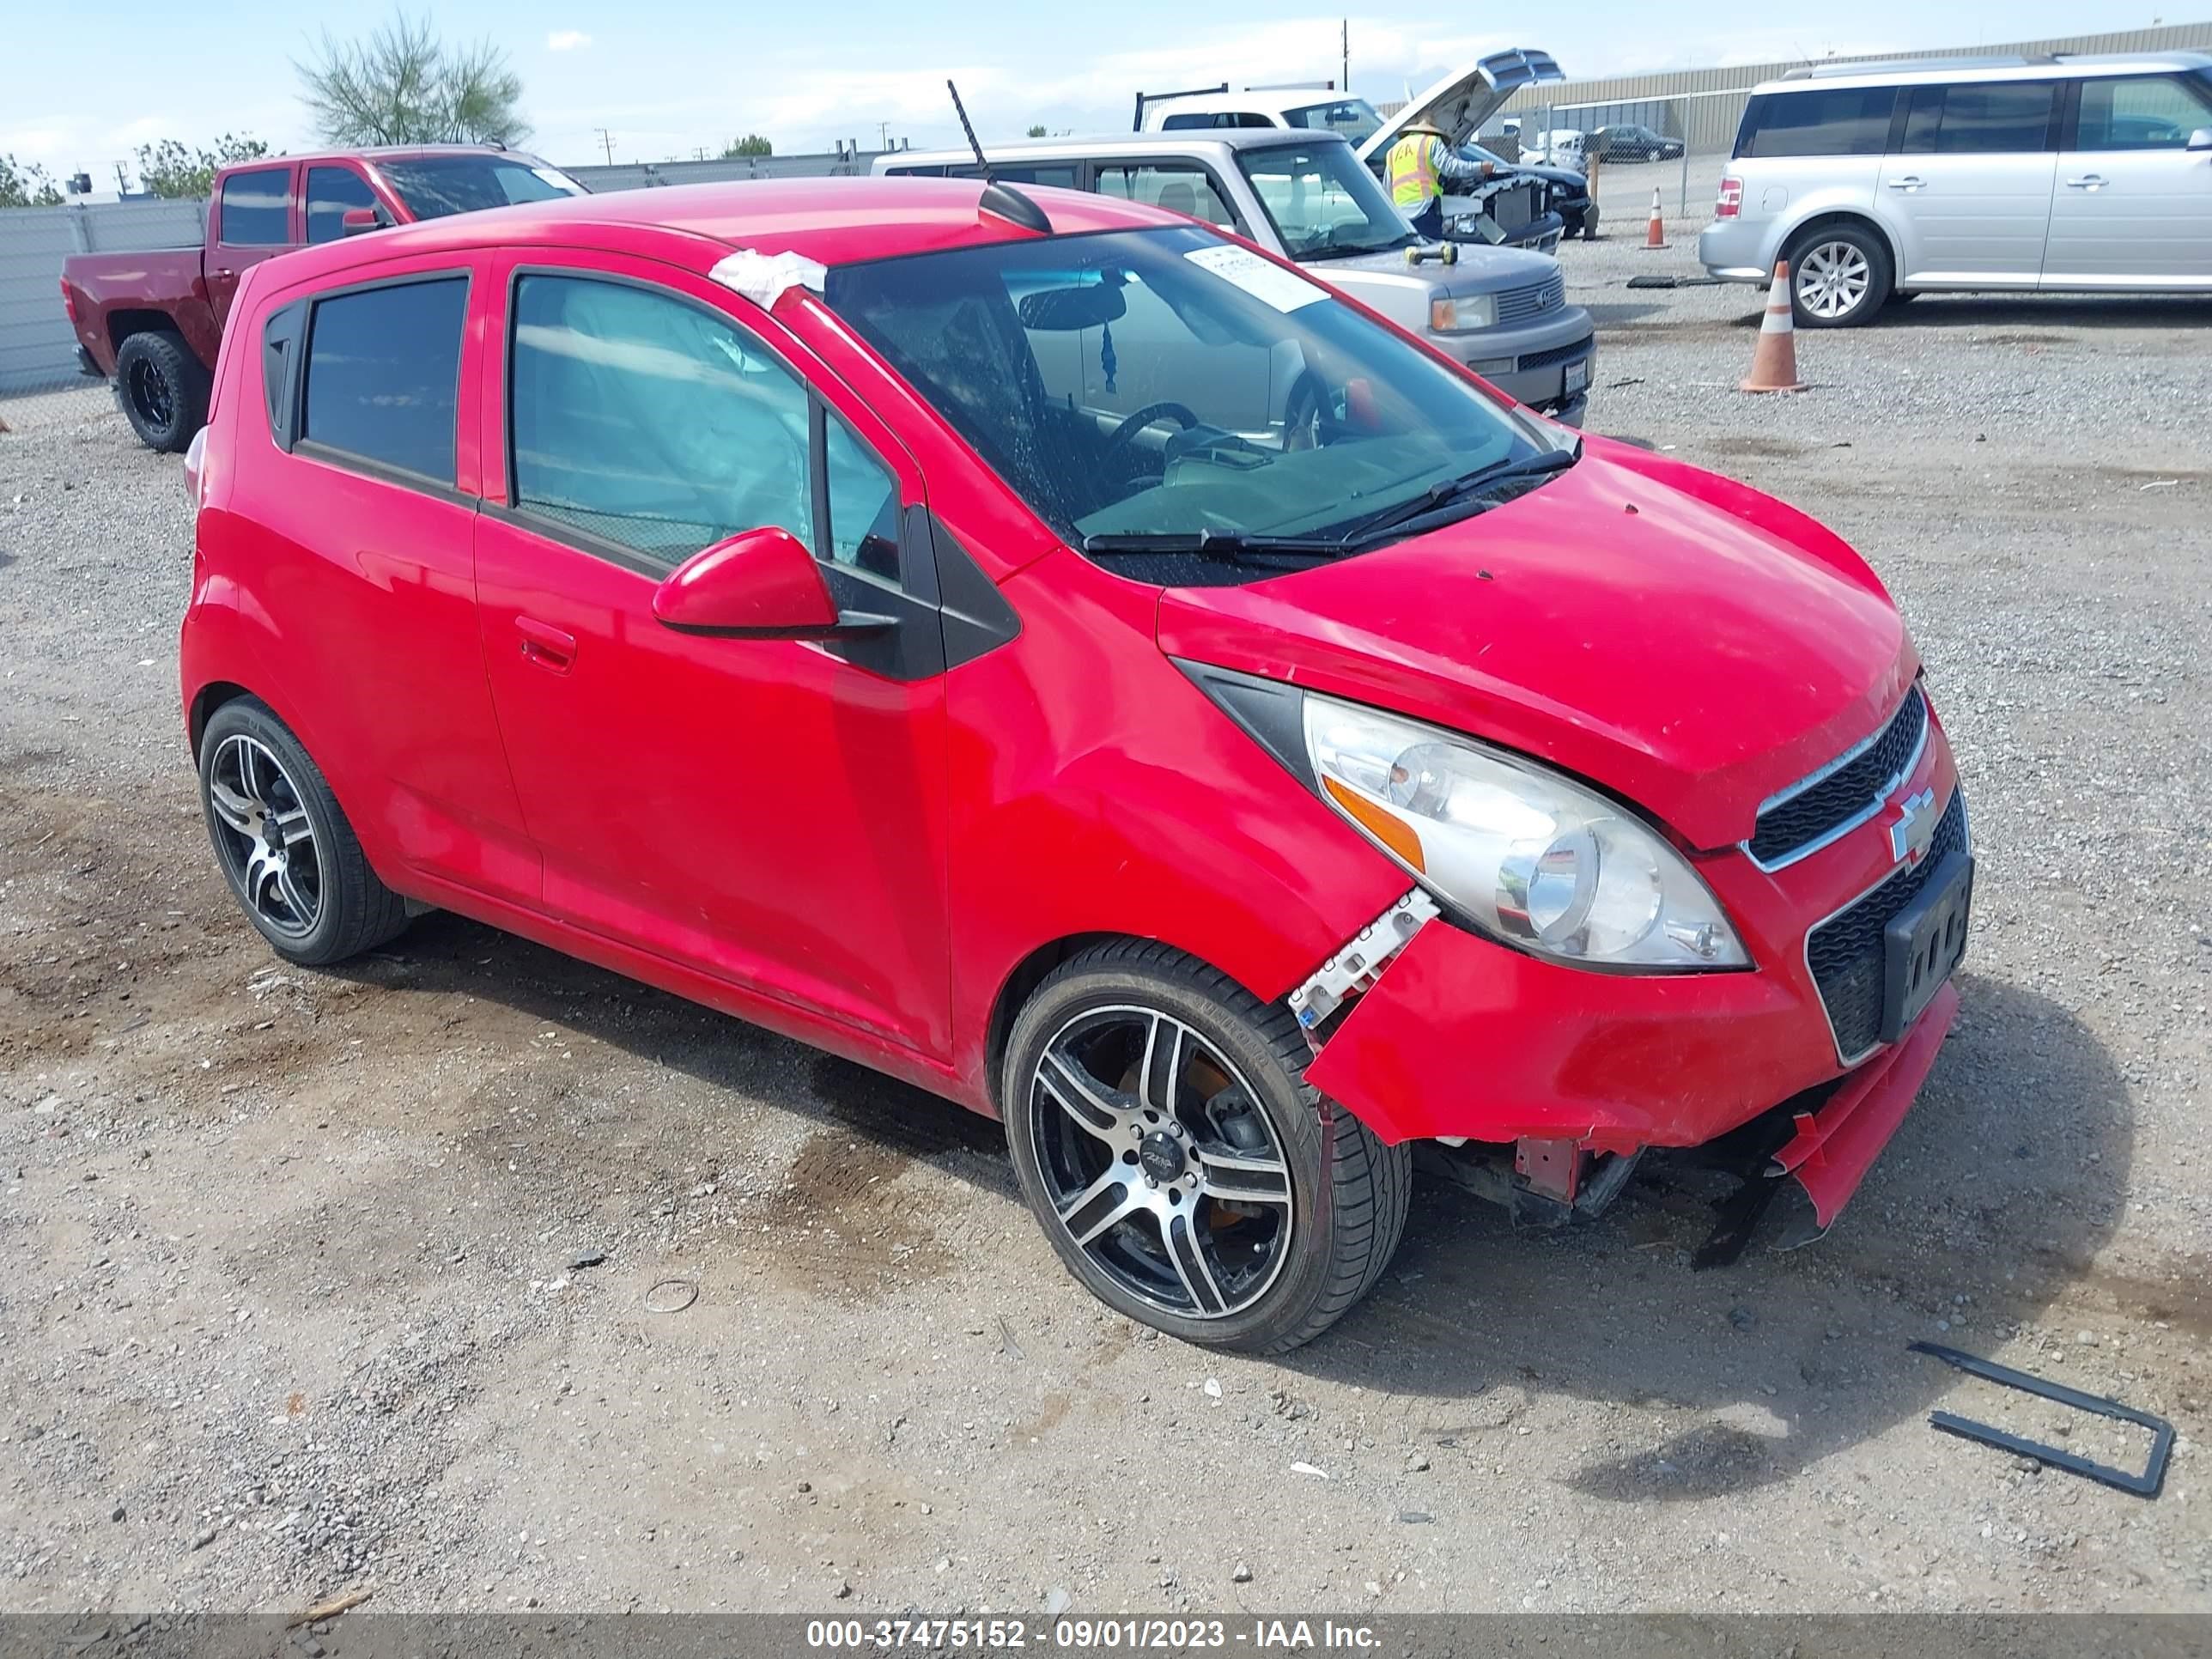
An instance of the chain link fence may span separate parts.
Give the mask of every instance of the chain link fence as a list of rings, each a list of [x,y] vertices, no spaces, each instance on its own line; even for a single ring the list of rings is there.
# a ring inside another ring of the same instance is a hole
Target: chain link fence
[[[1592,196],[1599,206],[1601,234],[1615,238],[1644,235],[1656,190],[1669,240],[1692,236],[1709,220],[1719,181],[1733,153],[1737,127],[1750,88],[1744,87],[1668,96],[1600,102],[1528,103],[1510,112],[1479,142],[1509,159],[1582,170],[1589,175]]]
[[[72,253],[128,252],[198,245],[204,240],[206,203],[195,200],[148,199],[82,205],[0,210],[0,398],[93,386],[77,372],[75,337],[63,307],[58,280],[64,260]]]

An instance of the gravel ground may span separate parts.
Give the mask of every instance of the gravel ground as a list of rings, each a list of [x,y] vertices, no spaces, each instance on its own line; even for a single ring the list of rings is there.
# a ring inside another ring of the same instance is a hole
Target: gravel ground
[[[0,448],[0,1608],[287,1608],[358,1583],[384,1608],[1283,1609],[2212,1609],[2212,1498],[2195,1479],[2212,1402],[2206,1079],[2212,1070],[2212,862],[2198,799],[2212,780],[2212,569],[2203,411],[2212,405],[2212,305],[1922,299],[1868,331],[1800,336],[1806,396],[1740,397],[1760,296],[1748,289],[1626,290],[1627,275],[1690,266],[1619,238],[1564,251],[1571,282],[1604,330],[1591,425],[1739,475],[1827,519],[1870,556],[1910,614],[1960,753],[1984,862],[1962,1019],[1917,1109],[1842,1224],[1818,1248],[1693,1276],[1705,1198],[1660,1171],[1588,1228],[1520,1237],[1474,1200],[1422,1188],[1395,1272],[1329,1338],[1280,1362],[1207,1358],[1109,1316],[1066,1279],[1014,1193],[995,1127],[838,1062],[447,916],[341,973],[284,968],[232,912],[199,828],[175,704],[174,628],[189,574],[178,462],[147,453],[96,400],[46,409]],[[1936,1402],[2124,1458],[2142,1442],[1970,1382],[1904,1351],[1916,1337],[1948,1341],[2172,1415],[2183,1436],[2165,1497],[2150,1504],[1929,1431]],[[653,1312],[668,1279],[696,1291],[682,1311]]]

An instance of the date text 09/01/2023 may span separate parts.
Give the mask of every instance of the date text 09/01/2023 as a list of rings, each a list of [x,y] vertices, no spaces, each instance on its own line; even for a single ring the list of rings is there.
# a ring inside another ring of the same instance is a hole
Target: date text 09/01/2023
[[[1018,1617],[938,1619],[908,1617],[874,1620],[813,1620],[806,1624],[806,1644],[811,1650],[1010,1650],[1033,1647],[1059,1650],[1170,1650],[1242,1647],[1261,1650],[1337,1650],[1364,1653],[1381,1646],[1381,1635],[1370,1625],[1296,1619],[1254,1619],[1237,1626],[1221,1619],[1080,1618],[1032,1620]]]

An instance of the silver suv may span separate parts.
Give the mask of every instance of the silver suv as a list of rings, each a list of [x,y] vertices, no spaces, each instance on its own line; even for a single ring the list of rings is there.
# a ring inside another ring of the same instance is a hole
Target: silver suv
[[[1426,340],[1517,400],[1571,425],[1581,426],[1595,356],[1594,325],[1586,310],[1565,303],[1564,276],[1555,259],[1522,249],[1422,243],[1343,138],[1308,131],[1255,128],[1148,133],[993,146],[988,152],[992,176],[1006,184],[1082,189],[1170,209],[1230,231],[1304,267],[1314,278],[1340,289]],[[970,152],[896,152],[874,161],[879,175],[978,176]]]
[[[2212,293],[2212,54],[2178,52],[2129,55],[1955,59],[1814,66],[1753,89],[1698,257],[1711,275],[1764,284],[1778,258],[1790,260],[1796,322],[1808,328],[1865,324],[1887,301],[1924,291],[1987,289],[2039,292]]]

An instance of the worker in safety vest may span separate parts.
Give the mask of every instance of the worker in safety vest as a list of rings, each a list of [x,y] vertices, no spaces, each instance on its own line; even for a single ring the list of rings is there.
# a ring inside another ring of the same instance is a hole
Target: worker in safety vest
[[[1394,204],[1424,239],[1433,240],[1443,238],[1444,181],[1448,179],[1479,179],[1494,176],[1494,164],[1467,159],[1455,153],[1442,130],[1423,119],[1410,124],[1388,153],[1388,179]]]

